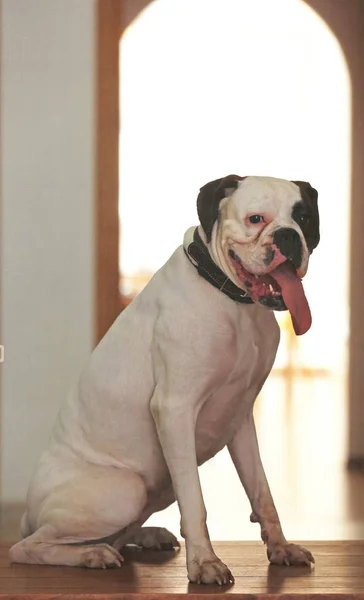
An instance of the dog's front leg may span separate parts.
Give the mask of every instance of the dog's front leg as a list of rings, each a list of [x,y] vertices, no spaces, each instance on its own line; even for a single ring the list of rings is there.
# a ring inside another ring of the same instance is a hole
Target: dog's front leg
[[[303,564],[310,565],[314,560],[310,552],[300,546],[288,543],[283,533],[278,515],[265,474],[260,456],[253,415],[251,411],[243,420],[241,425],[228,447],[231,456],[241,481],[249,498],[252,508],[251,521],[260,523],[261,529],[261,537],[267,547],[267,555],[272,564],[298,565]]]
[[[233,580],[231,573],[225,564],[220,561],[214,552],[209,537],[206,521],[206,511],[202,494],[197,465],[195,439],[195,430],[196,420],[192,403],[186,403],[186,399],[172,393],[164,394],[157,389],[151,401],[151,409],[156,425],[159,438],[172,481],[181,516],[181,535],[185,538],[186,548],[188,577],[191,582],[226,584]]]

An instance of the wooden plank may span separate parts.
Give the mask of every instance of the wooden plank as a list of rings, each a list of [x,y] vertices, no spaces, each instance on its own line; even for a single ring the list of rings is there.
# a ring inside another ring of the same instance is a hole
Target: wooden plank
[[[305,542],[306,546],[310,547],[316,558],[315,567],[282,567],[270,566],[266,558],[264,546],[258,542],[218,542],[214,544],[217,554],[230,565],[235,576],[236,584],[225,588],[215,585],[201,586],[189,584],[186,575],[184,548],[176,554],[167,552],[145,552],[137,550],[128,550],[125,554],[125,563],[121,569],[102,571],[77,568],[9,564],[7,555],[9,544],[0,544],[0,599],[27,600],[101,600],[108,598],[115,600],[163,600],[181,600],[181,594],[197,598],[212,593],[215,600],[221,599],[227,594],[246,600],[279,599],[283,597],[287,599],[312,600],[316,598],[364,600],[364,542],[351,542]]]

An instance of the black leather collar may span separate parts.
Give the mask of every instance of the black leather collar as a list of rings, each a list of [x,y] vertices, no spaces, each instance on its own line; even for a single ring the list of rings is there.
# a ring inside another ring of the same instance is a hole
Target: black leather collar
[[[252,304],[253,302],[247,292],[236,286],[216,264],[212,259],[207,248],[198,232],[198,226],[194,232],[193,242],[189,244],[185,252],[190,261],[196,268],[200,276],[202,277],[234,301],[241,303]]]

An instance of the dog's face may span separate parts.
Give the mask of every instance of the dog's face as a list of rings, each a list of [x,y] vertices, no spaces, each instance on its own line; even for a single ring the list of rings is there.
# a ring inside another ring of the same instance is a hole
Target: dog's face
[[[211,247],[224,271],[234,283],[246,291],[254,301],[274,310],[290,309],[296,333],[300,334],[307,330],[311,323],[308,305],[304,295],[301,280],[306,275],[310,255],[319,242],[319,217],[317,203],[317,191],[307,182],[295,182],[267,177],[244,177],[232,175],[209,183],[201,188],[197,203],[199,218]]]

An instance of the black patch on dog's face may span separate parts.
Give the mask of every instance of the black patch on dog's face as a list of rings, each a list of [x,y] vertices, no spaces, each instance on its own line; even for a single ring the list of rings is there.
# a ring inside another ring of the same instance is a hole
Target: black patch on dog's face
[[[222,199],[232,194],[237,189],[239,182],[245,178],[237,175],[230,175],[223,178],[218,179],[208,183],[201,187],[197,200],[197,210],[200,222],[203,228],[207,238],[207,243],[211,242],[211,237],[213,226],[218,217],[219,209],[219,205]]]
[[[272,263],[275,256],[275,250],[268,246],[266,250],[266,255],[263,261],[266,266],[268,266]]]
[[[305,238],[310,253],[316,248],[320,240],[318,202],[317,204],[318,192],[307,182],[293,181],[300,189],[302,201],[297,202],[293,207],[292,214],[292,218],[300,227]]]

